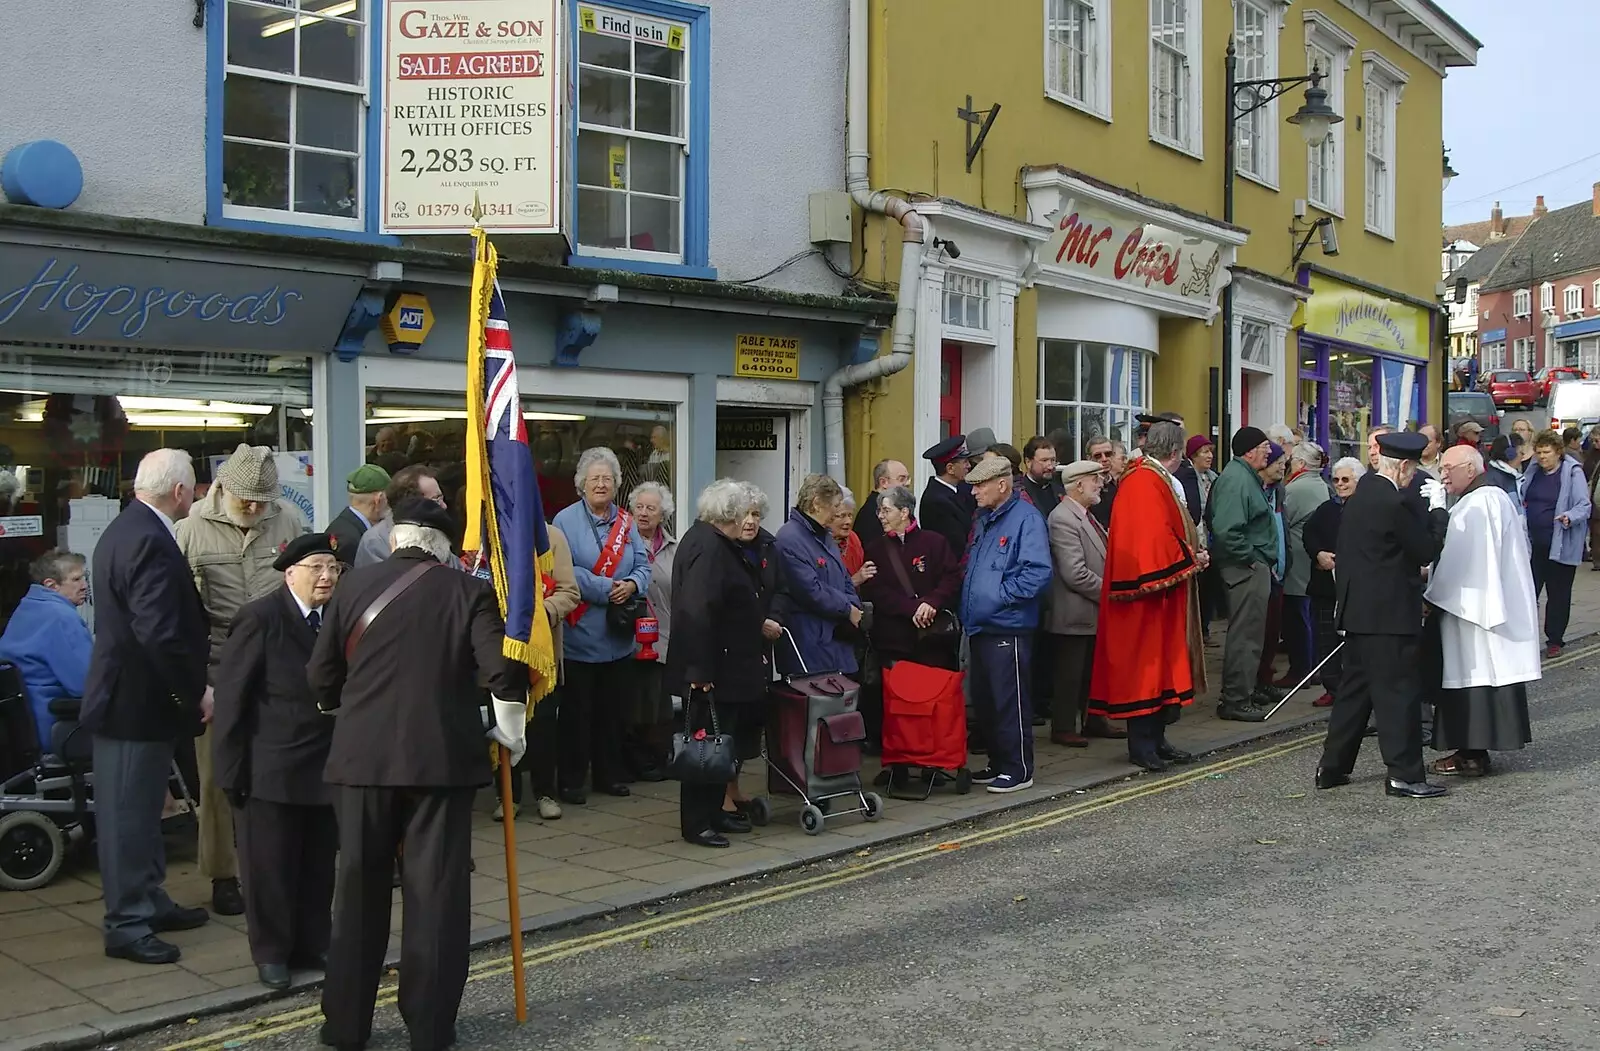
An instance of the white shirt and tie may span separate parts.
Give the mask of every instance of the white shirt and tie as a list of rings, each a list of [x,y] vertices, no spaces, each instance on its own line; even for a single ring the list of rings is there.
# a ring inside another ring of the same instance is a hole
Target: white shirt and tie
[[[310,607],[304,602],[291,589],[291,595],[303,618],[315,633],[319,632],[322,616],[320,608],[314,609]]]

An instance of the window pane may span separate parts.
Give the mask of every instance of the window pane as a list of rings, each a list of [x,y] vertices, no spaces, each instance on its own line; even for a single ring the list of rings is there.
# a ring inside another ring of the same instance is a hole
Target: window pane
[[[620,192],[580,188],[578,196],[578,235],[580,243],[600,247],[625,247],[627,234],[626,195]]]
[[[629,247],[642,251],[677,253],[681,251],[679,232],[680,202],[674,198],[656,198],[631,195],[631,234]]]
[[[358,194],[357,163],[356,158],[303,151],[297,151],[295,173],[295,210],[323,215],[353,218],[356,214],[356,202]]]
[[[640,79],[635,82],[636,126],[637,130],[658,134],[677,136],[683,135],[682,88],[676,85]]]
[[[1076,411],[1074,407],[1046,405],[1042,408],[1040,416],[1040,433],[1049,438],[1055,446],[1058,462],[1065,464],[1081,457],[1076,426]]]
[[[1131,445],[1131,413],[1124,409],[1112,409],[1109,415],[1108,435],[1115,440],[1122,441],[1126,447]]]
[[[1080,428],[1079,437],[1085,446],[1096,437],[1108,436],[1106,408],[1085,406],[1080,411]]]
[[[288,85],[235,75],[226,78],[224,94],[224,135],[288,143],[289,139],[289,122],[291,89]]]
[[[288,209],[288,176],[289,150],[270,147],[225,142],[223,146],[223,167],[224,197],[229,203],[240,206],[280,209]]]
[[[578,135],[577,156],[577,177],[580,185],[617,189],[625,188],[628,176],[626,150],[628,141],[625,137],[593,131],[581,130]]]
[[[1072,401],[1078,398],[1077,371],[1079,344],[1052,340],[1040,340],[1042,367],[1041,398],[1051,401]]]
[[[357,95],[299,86],[296,90],[296,144],[355,152],[359,150],[360,101]]]
[[[1107,401],[1106,347],[1098,345],[1084,345],[1083,350],[1083,362],[1081,369],[1079,394],[1080,400],[1102,402]]]
[[[681,195],[680,182],[683,154],[682,148],[674,144],[638,139],[634,139],[630,147],[630,189],[675,197]]]
[[[300,72],[303,76],[349,84],[360,84],[362,79],[361,47],[363,34],[360,24],[323,19],[303,19],[300,30]]]
[[[626,128],[631,127],[631,110],[629,98],[630,77],[587,69],[579,69],[579,117],[582,122]]]
[[[685,77],[684,68],[684,51],[639,42],[636,51],[637,71],[648,75],[683,81]]]
[[[281,9],[230,2],[227,14],[227,63],[281,73],[294,73],[294,14]]]
[[[591,32],[581,32],[579,36],[579,59],[580,63],[602,66],[627,71],[630,67],[630,43],[626,40]]]

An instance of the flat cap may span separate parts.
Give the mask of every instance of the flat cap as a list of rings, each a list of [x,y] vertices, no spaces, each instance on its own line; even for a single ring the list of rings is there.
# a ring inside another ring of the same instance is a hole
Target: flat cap
[[[1105,467],[1096,461],[1090,460],[1078,460],[1059,467],[1059,472],[1064,483],[1071,483],[1079,478],[1094,474],[1102,474],[1106,472]]]
[[[943,440],[923,453],[921,457],[937,465],[941,465],[966,455],[965,437],[961,435],[954,435]]]
[[[302,535],[280,545],[278,555],[273,564],[274,570],[283,571],[311,556],[321,554],[336,555],[337,538],[325,532],[315,532]]]
[[[215,478],[225,491],[241,500],[270,503],[278,500],[281,495],[278,472],[272,450],[265,446],[253,446],[241,443],[223,464],[218,467]]]
[[[363,464],[347,476],[346,484],[348,493],[358,495],[375,493],[384,491],[390,483],[391,477],[387,471],[375,464]]]
[[[1420,433],[1412,432],[1387,432],[1378,436],[1376,440],[1381,455],[1395,459],[1420,461],[1428,443],[1428,439]]]
[[[1013,474],[1013,469],[1009,461],[1002,456],[994,456],[979,461],[968,474],[966,479],[969,484],[975,485],[1001,478],[1010,478]]]
[[[412,497],[403,501],[393,512],[393,521],[395,525],[416,525],[435,529],[449,537],[455,531],[455,524],[445,509],[433,501],[422,497]]]

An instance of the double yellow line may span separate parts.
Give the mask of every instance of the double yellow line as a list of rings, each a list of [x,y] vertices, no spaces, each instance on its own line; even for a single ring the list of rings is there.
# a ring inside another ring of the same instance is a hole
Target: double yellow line
[[[1560,656],[1544,663],[1542,668],[1546,672],[1590,658],[1600,654],[1600,642],[1574,651],[1565,652]]]
[[[852,861],[844,868],[777,886],[760,889],[607,930],[565,939],[524,951],[524,965],[529,968],[558,962],[585,953],[700,924],[737,913],[806,896],[939,857],[954,850],[993,843],[1092,815],[1101,811],[1182,788],[1194,782],[1261,763],[1320,743],[1323,735],[1317,732],[1251,753],[1200,766],[1172,776],[1135,784],[1092,800],[1069,804],[1013,821],[877,857]],[[250,1022],[166,1046],[161,1051],[213,1051],[319,1025],[323,1016],[319,1005],[257,1018]],[[474,964],[469,970],[468,982],[485,980],[511,972],[510,955]],[[393,1004],[397,997],[397,984],[388,983],[379,988],[377,1005]]]

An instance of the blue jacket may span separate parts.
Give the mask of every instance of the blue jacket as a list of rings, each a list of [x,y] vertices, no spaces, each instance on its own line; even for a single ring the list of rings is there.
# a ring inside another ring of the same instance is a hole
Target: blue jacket
[[[848,627],[851,607],[860,607],[860,599],[829,531],[799,510],[792,510],[786,523],[776,534],[775,541],[787,581],[792,611],[785,625],[794,642],[782,637],[775,645],[776,666],[784,674],[835,672],[853,674],[858,668],[852,643],[835,638],[835,628],[842,623]]]
[[[651,566],[644,543],[636,528],[631,529],[616,572],[610,579],[593,573],[593,568],[599,560],[601,547],[616,520],[617,510],[614,504],[603,519],[596,519],[582,499],[557,513],[553,522],[568,540],[580,595],[587,608],[575,626],[568,622],[563,635],[563,657],[566,662],[605,663],[629,658],[636,648],[633,637],[609,631],[606,622],[606,610],[612,585],[623,580],[633,580],[641,596],[646,594],[650,582]]]
[[[1036,509],[1014,496],[999,507],[987,512],[980,508],[975,522],[962,594],[961,619],[966,635],[986,633],[1007,634],[1037,631],[1041,601],[1054,572],[1046,520]]]
[[[1558,521],[1554,523],[1554,533],[1549,554],[1550,559],[1557,563],[1576,566],[1584,561],[1584,545],[1592,509],[1591,500],[1581,464],[1569,454],[1562,458],[1558,467],[1561,484],[1555,514],[1558,518],[1565,513],[1571,524],[1564,526]],[[1535,471],[1541,470],[1535,457],[1528,461],[1518,485],[1519,503],[1526,519],[1526,491]]]
[[[18,666],[33,711],[43,750],[50,751],[50,732],[55,719],[48,713],[48,701],[60,697],[82,698],[93,645],[92,634],[69,599],[39,584],[32,584],[0,637],[0,657]]]

